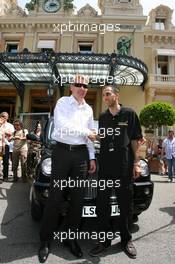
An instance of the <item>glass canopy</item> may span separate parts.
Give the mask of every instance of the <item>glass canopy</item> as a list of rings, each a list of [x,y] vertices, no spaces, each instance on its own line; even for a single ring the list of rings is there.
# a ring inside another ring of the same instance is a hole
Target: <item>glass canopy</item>
[[[72,76],[78,74],[82,74],[89,78],[90,83],[99,85],[102,81],[108,82],[109,78],[113,78],[114,82],[120,85],[138,85],[143,86],[147,80],[147,76],[148,70],[146,65],[139,59],[129,56],[120,55],[115,53],[109,54],[101,54],[61,53],[48,52],[38,53],[31,53],[26,49],[20,53],[0,53],[0,82],[13,82],[17,88],[22,85],[24,86],[28,83],[50,83],[57,82],[60,87],[63,83],[69,83],[68,76]]]

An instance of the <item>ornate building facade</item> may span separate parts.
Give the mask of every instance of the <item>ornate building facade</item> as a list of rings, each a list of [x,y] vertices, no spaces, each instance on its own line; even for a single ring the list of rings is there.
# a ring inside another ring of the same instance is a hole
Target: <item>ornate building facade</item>
[[[75,13],[71,10],[64,9],[62,0],[39,0],[28,14],[18,6],[15,0],[1,1],[0,12],[0,52],[10,52],[8,53],[22,52],[25,48],[30,52],[43,52],[47,51],[77,53],[97,53],[102,54],[115,52],[135,57],[145,62],[148,68],[148,80],[143,87],[131,85],[122,85],[120,88],[121,91],[120,100],[122,104],[132,107],[139,113],[145,104],[155,101],[167,101],[175,105],[175,27],[171,24],[172,11],[169,7],[161,5],[150,11],[149,17],[144,16],[142,7],[139,0],[99,0],[98,5],[101,11],[100,16],[94,8],[87,4]],[[60,95],[59,89],[55,89],[53,96],[48,97],[48,83],[28,82],[25,85],[23,112],[52,112],[54,106]],[[5,110],[9,112],[11,117],[19,114],[20,108],[20,99],[14,85],[7,81],[0,80],[0,110]],[[102,102],[102,86],[90,88],[87,95],[87,101],[93,107],[95,118],[98,118],[99,113],[105,108]],[[69,90],[65,88],[64,93],[65,95],[69,94]],[[31,68],[27,71],[35,70]],[[22,63],[19,67],[23,68]],[[15,67],[12,63],[11,67]]]

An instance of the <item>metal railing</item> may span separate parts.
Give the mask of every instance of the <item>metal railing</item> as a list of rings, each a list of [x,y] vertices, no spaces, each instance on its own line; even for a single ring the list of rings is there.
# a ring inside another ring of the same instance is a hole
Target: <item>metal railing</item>
[[[175,83],[175,75],[169,75],[155,74],[151,74],[149,75],[150,79],[151,84],[152,83],[155,82],[153,83],[158,82],[162,82]]]
[[[36,125],[37,122],[40,121],[42,127],[42,131],[43,130],[47,121],[50,116],[50,113],[48,112],[45,112],[41,113],[21,113],[20,115],[20,119],[23,123],[25,129],[28,129],[29,132],[33,131],[35,129]]]

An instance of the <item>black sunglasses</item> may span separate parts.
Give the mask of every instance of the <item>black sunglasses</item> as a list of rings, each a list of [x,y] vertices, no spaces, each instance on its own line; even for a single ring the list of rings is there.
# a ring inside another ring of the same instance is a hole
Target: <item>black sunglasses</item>
[[[88,86],[86,84],[80,83],[75,83],[74,86],[80,88],[82,87],[86,89]]]

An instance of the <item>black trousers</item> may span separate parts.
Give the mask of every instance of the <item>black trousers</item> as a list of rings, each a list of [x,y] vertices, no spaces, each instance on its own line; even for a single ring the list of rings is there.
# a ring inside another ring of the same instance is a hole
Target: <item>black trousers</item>
[[[58,223],[62,217],[61,213],[62,213],[65,202],[65,188],[61,189],[61,184],[63,180],[65,184],[69,177],[72,181],[71,187],[68,188],[69,190],[70,203],[68,213],[66,216],[64,224],[64,230],[70,229],[72,231],[77,231],[80,225],[82,212],[84,193],[84,188],[80,188],[78,183],[79,183],[79,180],[86,180],[87,176],[89,156],[87,148],[69,150],[57,144],[54,147],[52,154],[52,174],[51,179],[50,194],[44,210],[44,213],[41,225],[40,234],[40,241],[47,241],[53,238],[53,233],[56,229]],[[54,183],[57,182],[57,184]]]
[[[127,184],[122,184],[122,182],[120,187],[115,188],[116,193],[117,193],[119,208],[120,208],[119,227],[122,245],[125,245],[132,237],[130,231],[131,220],[132,216],[133,198],[133,188],[131,183],[131,185]],[[107,187],[103,190],[98,189],[97,199],[96,202],[97,209],[97,213],[98,219],[97,217],[98,232],[103,232],[108,233],[106,232],[112,231],[111,221],[111,208],[110,204],[111,188]],[[106,181],[110,179],[109,175],[108,177],[103,177]],[[116,232],[117,227],[113,226],[113,228]],[[111,179],[113,180],[115,186],[115,181],[112,177]],[[114,219],[113,223],[115,226],[115,221]],[[117,224],[119,222],[117,221],[116,221]]]
[[[5,154],[3,156],[3,179],[8,178],[9,168],[9,146],[7,145],[5,145]]]

